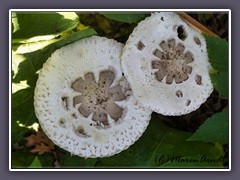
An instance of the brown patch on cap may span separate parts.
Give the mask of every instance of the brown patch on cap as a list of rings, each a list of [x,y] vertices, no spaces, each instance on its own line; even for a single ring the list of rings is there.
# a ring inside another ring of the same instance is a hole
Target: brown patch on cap
[[[93,73],[88,73],[84,76],[85,80],[81,78],[77,79],[72,85],[72,88],[76,91],[81,93],[81,95],[74,97],[73,102],[74,108],[77,104],[81,103],[78,109],[83,116],[87,118],[93,112],[92,120],[96,122],[99,126],[104,125],[105,128],[109,126],[107,113],[112,119],[117,120],[122,117],[123,112],[123,108],[120,108],[114,101],[121,101],[127,98],[122,90],[122,85],[118,84],[112,87],[111,86],[115,78],[115,73],[109,70],[101,71],[98,83],[96,83]]]
[[[195,78],[195,80],[196,84],[201,85],[202,83],[202,77],[200,75],[196,75]]]
[[[177,83],[182,83],[182,82],[187,80],[188,78],[188,74],[192,74],[192,67],[186,64],[193,62],[194,60],[192,53],[189,51],[185,53],[184,52],[185,48],[183,44],[181,43],[180,43],[176,45],[176,43],[175,39],[171,39],[167,41],[167,43],[163,40],[159,45],[163,51],[159,50],[161,49],[156,49],[153,51],[153,55],[159,58],[161,60],[153,60],[152,63],[152,68],[155,69],[159,69],[157,70],[159,71],[155,72],[155,76],[158,81],[162,81],[165,76],[166,76],[166,84],[172,84],[175,79],[176,84]]]

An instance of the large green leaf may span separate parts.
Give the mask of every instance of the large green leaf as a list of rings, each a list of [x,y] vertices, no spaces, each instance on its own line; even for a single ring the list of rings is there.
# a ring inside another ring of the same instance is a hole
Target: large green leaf
[[[12,12],[12,17],[13,33],[12,38],[13,42],[16,42],[26,40],[34,37],[41,36],[43,36],[35,40],[42,40],[46,38],[46,36],[53,35],[58,35],[71,29],[75,28],[78,24],[78,16],[73,12]]]
[[[122,12],[117,13],[115,12],[101,12],[101,14],[110,19],[111,19],[123,22],[130,23],[137,23],[142,20],[146,18],[146,17],[150,15],[150,13],[142,12],[141,13],[137,12],[133,13],[135,12],[130,13]]]
[[[42,49],[33,52],[27,53],[21,55],[15,55],[12,60],[13,64],[20,61],[21,62],[17,66],[13,66],[13,70],[14,74],[13,83],[19,83],[23,81],[27,80],[27,84],[33,87],[34,87],[38,76],[37,76],[36,72],[40,69],[41,69],[43,64],[54,51],[63,46],[68,44],[86,37],[88,37],[96,34],[96,32],[92,29],[87,29],[75,33],[68,36],[59,40],[58,41],[51,44]],[[21,60],[18,60],[17,57],[21,57]]]
[[[191,133],[177,130],[166,125],[155,115],[154,115],[150,122],[149,126],[140,139],[133,145],[128,149],[119,154],[112,157],[99,159],[96,164],[97,167],[124,167],[141,168],[145,167],[147,168],[156,167],[161,168],[163,164],[165,164],[163,167],[167,167],[165,163],[168,163],[168,168],[172,166],[169,163],[172,160],[166,158],[162,159],[161,157],[176,157],[197,156],[201,157],[205,155],[209,159],[217,159],[221,158],[223,154],[223,150],[221,146],[209,143],[201,142],[193,142],[185,141],[193,134]],[[206,167],[222,167],[222,162],[209,163],[207,162],[203,165]],[[194,164],[195,167],[199,166],[199,162],[198,164]]]
[[[195,140],[209,142],[217,142],[221,144],[225,144],[228,143],[228,112],[224,111],[219,113],[218,113],[207,119],[199,128],[188,140],[195,141]]]
[[[205,35],[205,37],[207,44],[207,49],[209,58],[211,65],[214,70],[210,74],[212,82],[215,88],[216,89],[217,89],[222,96],[227,97],[228,97],[228,71],[228,44],[226,41],[226,40],[216,37]]]

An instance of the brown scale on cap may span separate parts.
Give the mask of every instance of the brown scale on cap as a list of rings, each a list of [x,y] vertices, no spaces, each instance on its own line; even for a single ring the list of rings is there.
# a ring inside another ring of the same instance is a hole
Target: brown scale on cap
[[[97,122],[97,124],[101,123],[106,127],[109,125],[107,115],[109,113],[110,117],[116,121],[122,117],[123,112],[123,108],[119,107],[114,101],[121,101],[127,98],[126,97],[122,90],[122,88],[119,84],[112,87],[110,87],[114,81],[115,75],[111,70],[107,70],[100,73],[100,77],[98,83],[96,83],[93,73],[87,73],[84,77],[85,81],[81,78],[77,79],[72,85],[72,90],[82,93],[82,95],[74,97],[73,104],[74,108],[77,104],[81,103],[81,104],[78,110],[84,117],[88,117],[93,112],[93,116],[92,120]]]
[[[201,45],[201,42],[198,37],[196,37],[195,35],[194,40],[197,45]]]
[[[140,50],[141,51],[145,46],[142,41],[140,41],[137,43],[137,47],[139,51]]]
[[[166,83],[171,85],[174,79],[176,83],[182,83],[182,82],[187,80],[188,78],[188,74],[192,74],[192,67],[187,64],[193,62],[194,59],[192,53],[188,51],[188,52],[184,53],[185,48],[183,44],[181,43],[180,43],[176,45],[175,39],[171,39],[167,41],[168,42],[162,41],[159,45],[162,50],[158,49],[153,50],[153,56],[154,54],[160,60],[153,60],[152,63],[152,68],[155,69],[159,69],[157,70],[159,71],[155,72],[156,78],[158,81],[162,81],[162,80],[166,75]]]
[[[200,75],[196,75],[195,79],[196,83],[196,84],[201,85],[202,83],[202,77]]]
[[[86,138],[91,136],[89,135],[85,132],[85,131],[83,127],[79,126],[78,128],[73,127],[74,133],[79,136],[81,137],[85,137]]]
[[[183,96],[183,95],[182,91],[178,90],[177,92],[176,90],[176,95],[178,98],[182,98]]]

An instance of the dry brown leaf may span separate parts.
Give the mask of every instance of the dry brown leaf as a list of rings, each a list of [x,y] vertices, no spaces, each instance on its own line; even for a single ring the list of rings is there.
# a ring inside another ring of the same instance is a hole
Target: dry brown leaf
[[[31,152],[34,153],[38,153],[38,155],[41,155],[45,153],[52,153],[52,150],[54,149],[52,149],[48,146],[43,143],[42,142],[39,146],[38,144],[34,146],[36,147],[32,149]]]
[[[52,153],[54,156],[55,158],[54,145],[50,139],[40,130],[35,133],[37,134],[32,134],[24,139],[27,141],[25,144],[26,147],[33,147],[33,149],[29,152],[36,153],[39,155],[46,153]]]
[[[36,144],[40,144],[42,141],[42,139],[38,134],[34,135],[36,134],[31,134],[31,135],[25,138],[25,139],[27,142],[26,141],[25,146],[30,147],[31,146],[35,146]]]
[[[40,131],[37,132],[42,139],[42,142],[48,146],[49,146],[50,149],[54,149],[54,145],[52,141],[45,135],[46,134]]]

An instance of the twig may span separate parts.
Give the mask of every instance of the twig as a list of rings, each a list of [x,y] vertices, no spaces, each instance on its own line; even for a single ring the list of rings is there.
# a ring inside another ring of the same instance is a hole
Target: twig
[[[217,35],[213,32],[201,24],[190,16],[184,12],[178,12],[179,16],[187,23],[194,28],[199,31],[207,34],[213,36],[217,37],[219,35]]]

